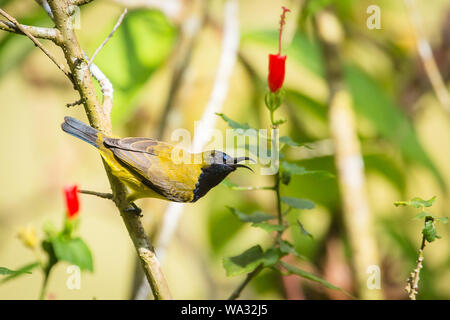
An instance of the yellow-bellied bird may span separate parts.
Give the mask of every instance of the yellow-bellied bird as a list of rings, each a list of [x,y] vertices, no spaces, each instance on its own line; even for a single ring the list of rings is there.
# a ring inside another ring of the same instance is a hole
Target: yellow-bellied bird
[[[173,154],[174,146],[167,143],[148,138],[138,137],[116,138],[104,136],[101,132],[72,117],[65,117],[61,126],[62,130],[98,148],[102,157],[110,167],[113,174],[121,180],[127,187],[127,200],[131,202],[140,198],[158,198],[178,202],[195,202],[223,180],[228,174],[240,167],[250,168],[238,162],[251,159],[247,157],[233,158],[220,151],[207,151],[200,154],[191,154],[184,150],[179,158],[186,161],[174,161]],[[133,209],[139,210],[132,202]],[[200,159],[196,163],[193,159]]]

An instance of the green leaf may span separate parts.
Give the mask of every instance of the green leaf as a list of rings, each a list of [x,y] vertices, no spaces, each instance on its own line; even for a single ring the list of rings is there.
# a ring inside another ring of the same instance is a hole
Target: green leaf
[[[286,161],[282,162],[282,169],[288,172],[293,175],[321,175],[330,178],[334,177],[334,175],[327,171],[321,170],[308,170],[303,167],[301,167],[294,163],[290,163]]]
[[[234,276],[242,274],[251,272],[255,269],[262,263],[264,255],[262,248],[258,244],[245,251],[241,254],[237,256],[232,257],[223,259],[223,265],[226,271],[227,276]]]
[[[298,227],[299,225],[302,234],[307,236],[311,238],[312,240],[313,238],[312,234],[311,234],[305,229],[303,225],[300,221],[300,220],[297,219]]]
[[[14,274],[16,271],[8,269],[9,268],[4,267],[0,267],[0,275],[5,275]]]
[[[286,204],[293,208],[298,209],[313,209],[315,206],[314,202],[311,201],[307,199],[296,198],[292,197],[281,197],[281,201]]]
[[[317,276],[313,274],[303,270],[284,262],[285,261],[280,261],[280,262],[287,271],[291,273],[296,274],[304,278],[321,284],[328,288],[336,290],[342,290],[342,289]]]
[[[435,217],[431,214],[425,211],[422,211],[413,218],[418,219],[429,218],[433,218]]]
[[[284,231],[286,228],[286,226],[275,224],[271,224],[266,222],[263,222],[259,223],[253,223],[252,226],[255,227],[260,228],[264,230],[269,233],[275,231]]]
[[[422,233],[424,236],[426,240],[426,241],[431,242],[436,241],[434,240],[438,239],[442,237],[438,236],[435,228],[433,219],[428,219],[427,221],[426,219],[425,225],[422,231]]]
[[[433,204],[436,198],[436,195],[428,200],[423,200],[422,198],[418,197],[416,197],[409,201],[398,201],[394,202],[394,205],[397,206],[408,206],[416,208],[431,207]]]
[[[266,251],[264,254],[262,259],[264,268],[265,267],[271,267],[278,263],[281,258],[281,257],[285,255],[280,249],[271,247],[267,250]]]
[[[247,214],[235,208],[229,207],[228,207],[231,212],[240,220],[244,222],[250,222],[257,223],[273,219],[275,219],[275,217],[274,216],[263,212],[257,211],[250,214]]]
[[[39,266],[39,262],[34,262],[18,269],[19,270],[12,270],[5,268],[0,268],[0,275],[7,275],[7,277],[3,278],[0,282],[1,283],[3,283],[25,274],[31,274],[31,271],[35,268]]]
[[[307,260],[306,257],[297,252],[294,247],[291,243],[285,240],[280,240],[279,243],[279,247],[281,252],[285,254],[291,254],[296,256],[304,260]]]
[[[65,261],[79,266],[81,270],[86,270],[93,271],[93,263],[92,256],[90,250],[83,240],[79,237],[75,238],[68,238],[59,236],[52,239],[53,248],[56,256],[59,261]]]
[[[448,217],[438,217],[434,219],[437,220],[444,224],[447,224],[448,222]]]
[[[252,129],[248,123],[244,123],[244,124],[237,122],[231,119],[224,114],[222,113],[217,113],[215,114],[219,116],[233,129],[241,129],[243,130]]]

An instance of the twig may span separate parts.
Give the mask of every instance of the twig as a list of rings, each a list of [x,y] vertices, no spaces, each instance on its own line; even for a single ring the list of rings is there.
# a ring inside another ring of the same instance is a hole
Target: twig
[[[129,9],[125,8],[119,18],[113,29],[108,36],[102,43],[95,51],[88,63],[88,67],[90,67],[95,58],[100,51],[106,44],[114,34],[118,28],[121,24],[124,18],[128,11],[128,10]]]
[[[71,103],[67,103],[66,106],[68,108],[79,105],[82,105],[83,104],[83,100],[81,99],[80,99],[76,101]]]
[[[94,191],[86,190],[80,190],[77,192],[84,194],[93,195],[102,198],[106,199],[113,200],[113,196],[114,197],[112,193],[103,193]]]
[[[263,264],[260,264],[256,269],[249,273],[247,275],[245,279],[236,289],[230,296],[228,299],[229,300],[234,300],[238,298],[242,292],[243,290],[252,279],[263,270]]]
[[[11,16],[2,9],[0,7],[0,14],[2,15],[11,22],[24,34],[32,40],[34,44],[42,50],[55,64],[72,82],[73,80],[71,74],[67,71],[65,67],[57,61],[55,57],[37,40],[32,34],[13,17]]]
[[[45,39],[50,40],[56,43],[60,42],[60,34],[58,30],[54,28],[50,28],[31,26],[21,24],[21,28],[26,30],[32,35],[36,38]],[[6,31],[15,33],[23,35],[27,35],[13,23],[9,21],[0,20],[0,29]]]
[[[450,113],[450,96],[448,91],[437,66],[431,47],[425,36],[422,25],[421,17],[416,4],[415,0],[403,0],[408,10],[409,15],[417,41],[417,46],[419,55],[423,63],[425,71],[429,79],[433,89],[440,103],[447,113]]]
[[[53,13],[52,13],[49,5],[47,1],[48,0],[35,0],[46,12],[50,17],[53,21]]]
[[[410,276],[407,281],[407,285],[406,285],[405,289],[408,293],[408,297],[412,300],[416,300],[416,296],[418,292],[418,288],[419,278],[420,272],[423,267],[422,263],[424,259],[423,252],[425,247],[426,241],[425,236],[422,237],[422,242],[417,261],[416,268],[410,274]]]

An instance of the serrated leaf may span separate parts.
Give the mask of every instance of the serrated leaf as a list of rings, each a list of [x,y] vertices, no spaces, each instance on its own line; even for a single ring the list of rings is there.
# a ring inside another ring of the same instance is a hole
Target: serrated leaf
[[[303,167],[301,167],[294,163],[290,163],[285,161],[283,162],[282,163],[282,169],[286,171],[293,175],[319,175],[330,178],[334,177],[335,176],[331,173],[327,171],[321,170],[308,170]]]
[[[281,201],[286,204],[293,208],[298,209],[313,209],[315,206],[314,202],[311,201],[307,199],[296,198],[292,197],[281,197]]]
[[[302,234],[307,236],[311,238],[312,240],[313,238],[312,234],[310,234],[304,227],[300,220],[297,219],[297,222]]]
[[[27,274],[31,274],[31,271],[38,266],[39,266],[39,262],[34,262],[18,269],[19,270],[12,270],[5,268],[0,268],[0,274],[3,275],[7,275],[7,277],[3,278],[0,282],[0,283],[4,283],[22,275]]]
[[[248,249],[241,254],[237,256],[232,257],[223,259],[223,265],[226,271],[227,276],[234,276],[250,272],[257,268],[262,262],[262,259],[264,255],[262,248],[258,244]]]
[[[273,219],[275,219],[276,218],[272,215],[259,211],[254,212],[250,214],[247,214],[237,209],[232,207],[228,207],[231,212],[240,220],[244,222],[250,222],[257,223]]]
[[[428,200],[424,200],[421,198],[420,197],[416,197],[409,201],[398,201],[394,202],[394,205],[397,206],[408,206],[416,208],[431,207],[433,204],[436,198],[436,196],[435,196]]]
[[[328,288],[336,290],[342,290],[342,289],[319,277],[313,274],[296,267],[284,262],[285,261],[280,261],[280,262],[287,271],[291,273],[296,274],[304,278],[321,284]]]
[[[259,223],[253,223],[252,226],[255,227],[260,228],[264,230],[269,233],[275,231],[284,231],[286,228],[286,226],[275,224],[271,224],[266,222],[263,222]]]
[[[243,130],[252,129],[250,125],[247,123],[240,123],[236,121],[233,120],[222,113],[216,113],[216,115],[220,116],[226,123],[227,121],[228,126],[232,128],[233,129],[241,129]]]
[[[86,270],[93,271],[93,262],[91,253],[89,248],[81,238],[67,238],[59,236],[52,239],[52,243],[55,255],[59,261],[65,261],[79,266],[81,270]]]
[[[433,218],[435,217],[431,214],[425,211],[422,211],[413,218],[418,219],[428,218]]]
[[[435,241],[435,240],[440,238],[440,236],[438,236],[435,228],[434,223],[432,219],[425,221],[425,225],[422,231],[422,233],[424,236],[426,240],[426,241],[431,242]]]

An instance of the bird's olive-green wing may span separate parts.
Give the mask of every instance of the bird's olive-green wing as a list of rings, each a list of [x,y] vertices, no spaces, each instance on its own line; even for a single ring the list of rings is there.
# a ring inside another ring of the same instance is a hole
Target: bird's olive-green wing
[[[174,158],[172,154],[173,146],[169,144],[148,138],[141,138],[133,137],[120,139],[106,138],[104,141],[105,146],[110,149],[117,158],[134,174],[142,178],[144,183],[158,193],[170,200],[180,202],[188,202],[193,200],[193,194],[198,178],[201,173],[201,166],[198,164],[185,163],[179,159]]]

